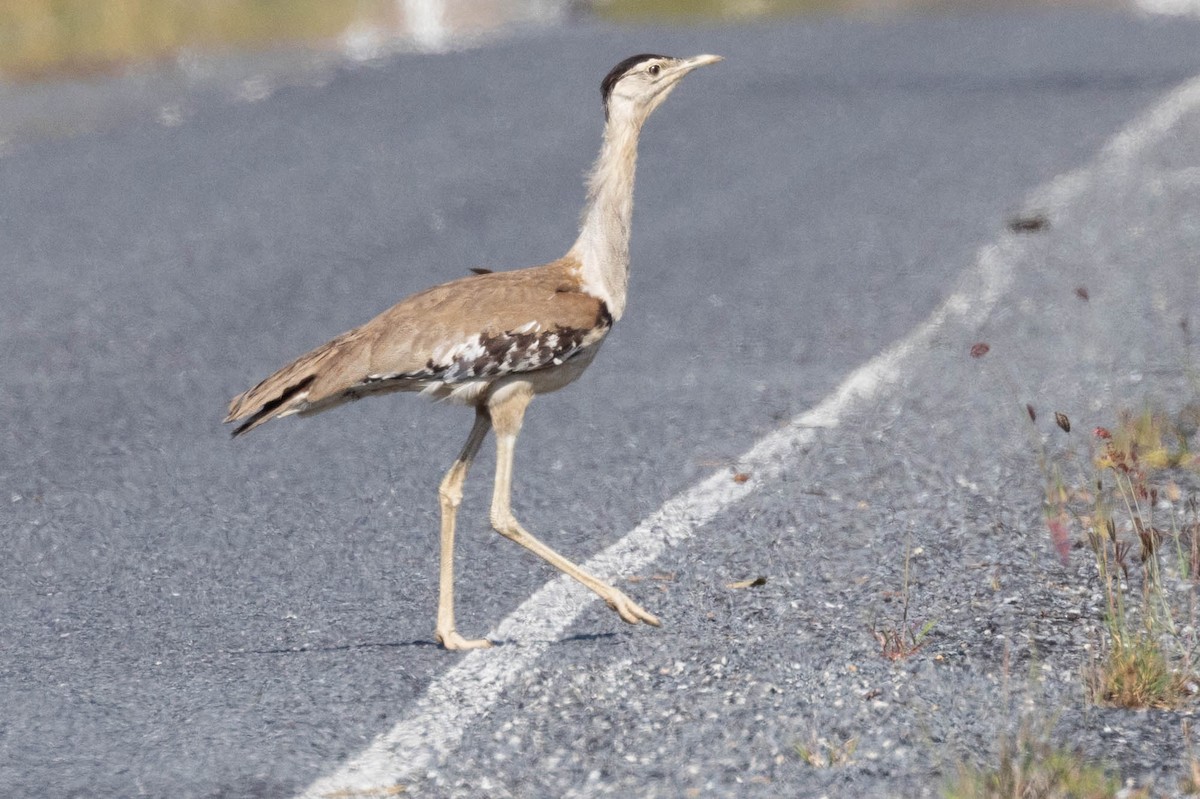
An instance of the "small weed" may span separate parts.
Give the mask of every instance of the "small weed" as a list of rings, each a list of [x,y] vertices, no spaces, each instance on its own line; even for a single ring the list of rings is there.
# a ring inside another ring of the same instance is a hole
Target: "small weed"
[[[936,624],[932,619],[918,626],[915,622],[909,625],[883,629],[872,627],[872,633],[880,645],[880,653],[885,659],[893,661],[905,659],[915,654],[924,646],[926,638]]]
[[[999,749],[999,764],[993,769],[963,765],[959,767],[957,778],[944,790],[945,799],[1113,799],[1121,787],[1121,780],[1100,766],[1089,762],[1078,752],[1056,747],[1049,741],[1047,729],[1037,735],[1026,722],[1015,737],[1001,738]]]
[[[856,737],[851,737],[845,740],[832,742],[824,738],[819,738],[814,735],[809,742],[798,742],[793,745],[795,752],[805,763],[814,768],[822,769],[849,764],[860,740]]]
[[[1084,673],[1094,703],[1129,708],[1176,708],[1192,699],[1195,677],[1190,643],[1181,635],[1177,617],[1193,609],[1181,608],[1164,580],[1159,556],[1174,555],[1170,560],[1180,577],[1195,582],[1200,570],[1200,548],[1195,498],[1187,502],[1182,519],[1175,507],[1183,495],[1171,472],[1196,467],[1196,459],[1188,452],[1187,441],[1165,415],[1147,410],[1139,414],[1121,413],[1113,429],[1098,427],[1093,432],[1092,475],[1073,486],[1063,479],[1058,466],[1044,466],[1047,473],[1045,516],[1054,544],[1065,561],[1075,524],[1082,528],[1094,557],[1105,605],[1104,624],[1098,655]],[[1169,499],[1170,515],[1166,520],[1161,518],[1160,499]]]
[[[909,622],[910,597],[910,565],[912,554],[911,539],[907,543],[904,563],[901,619],[899,624],[882,627],[873,623],[870,628],[872,634],[879,643],[881,655],[888,660],[895,661],[910,657],[920,650],[936,624],[936,620],[927,620],[923,622]]]

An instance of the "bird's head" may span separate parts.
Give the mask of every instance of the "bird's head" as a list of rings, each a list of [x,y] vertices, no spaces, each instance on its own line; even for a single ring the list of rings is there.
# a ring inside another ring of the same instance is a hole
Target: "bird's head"
[[[605,109],[606,119],[628,121],[640,124],[663,102],[674,87],[685,75],[698,67],[722,61],[722,57],[714,55],[700,55],[689,58],[676,58],[651,54],[639,54],[626,59],[615,66],[602,81],[601,88]]]

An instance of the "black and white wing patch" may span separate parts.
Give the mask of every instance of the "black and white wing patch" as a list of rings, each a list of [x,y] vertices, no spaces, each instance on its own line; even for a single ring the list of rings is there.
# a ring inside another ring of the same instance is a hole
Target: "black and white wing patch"
[[[429,391],[475,381],[486,381],[512,374],[530,372],[564,364],[586,349],[602,340],[611,327],[611,318],[604,314],[596,326],[584,329],[556,325],[547,329],[534,320],[516,329],[494,334],[476,334],[454,343],[448,343],[435,351],[422,370],[400,374],[369,375],[363,384],[404,382],[423,384]]]
[[[430,360],[427,366],[434,378],[444,383],[455,383],[473,379],[498,377],[514,373],[530,372],[551,366],[561,365],[604,336],[609,327],[581,330],[557,325],[551,329],[543,329],[538,322],[531,322],[517,329],[490,336],[477,334],[466,341],[445,350]]]

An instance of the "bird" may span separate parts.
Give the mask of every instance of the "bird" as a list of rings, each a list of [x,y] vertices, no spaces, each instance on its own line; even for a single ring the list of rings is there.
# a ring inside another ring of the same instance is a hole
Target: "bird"
[[[576,380],[595,357],[610,330],[625,312],[630,264],[629,247],[639,135],[646,120],[689,72],[724,59],[712,54],[680,58],[645,53],[623,59],[600,82],[605,119],[601,150],[586,180],[586,198],[577,238],[563,257],[540,266],[504,271],[477,269],[475,273],[413,294],[365,323],[306,353],[231,400],[224,423],[238,423],[232,436],[239,437],[271,420],[292,415],[309,416],[367,396],[406,391],[475,408],[475,419],[466,443],[440,483],[440,568],[435,640],[448,651],[491,647],[489,638],[466,638],[457,631],[454,607],[454,542],[457,515],[468,471],[489,431],[495,432],[497,454],[490,512],[491,527],[594,592],[627,623],[660,626],[660,620],[616,588],[579,567],[534,537],[518,521],[510,508],[514,450],[527,408],[535,396],[560,389]]]

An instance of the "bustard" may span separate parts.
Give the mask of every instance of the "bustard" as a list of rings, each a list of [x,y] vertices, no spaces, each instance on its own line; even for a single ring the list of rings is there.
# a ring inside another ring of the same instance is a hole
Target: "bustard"
[[[625,622],[659,625],[659,620],[617,589],[591,575],[526,532],[509,509],[514,448],[526,409],[534,395],[557,390],[575,380],[592,361],[611,327],[624,314],[629,268],[629,243],[638,138],[643,123],[684,76],[696,68],[722,60],[719,56],[702,55],[684,59],[645,54],[626,58],[608,73],[601,85],[606,120],[601,150],[587,181],[587,198],[578,238],[564,257],[543,266],[468,276],[412,295],[363,325],[345,333],[301,357],[232,400],[225,422],[242,422],[233,432],[239,436],[276,417],[317,413],[363,396],[411,390],[473,406],[477,414],[467,442],[439,486],[441,515],[439,597],[435,638],[448,650],[490,647],[488,639],[464,639],[455,625],[453,553],[456,516],[469,467],[489,429],[496,432],[497,458],[490,519],[496,531],[530,550],[599,595]]]

